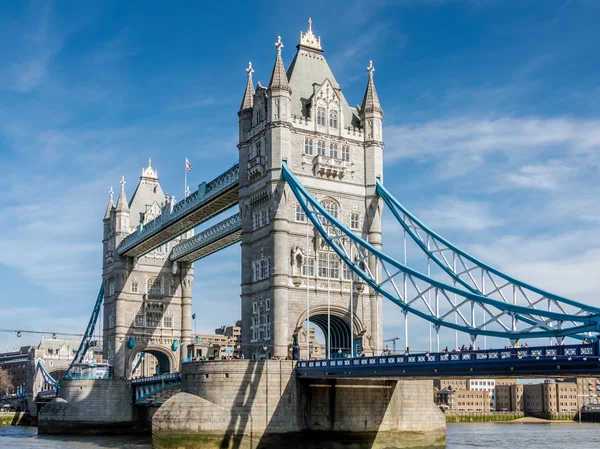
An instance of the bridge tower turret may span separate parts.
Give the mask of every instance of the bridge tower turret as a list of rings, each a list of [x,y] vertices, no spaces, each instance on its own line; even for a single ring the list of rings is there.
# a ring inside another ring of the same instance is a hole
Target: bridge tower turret
[[[164,194],[158,180],[158,174],[149,161],[148,167],[142,169],[140,180],[129,204],[125,194],[125,180],[121,180],[121,189],[116,206],[112,207],[112,193],[104,220],[104,234],[103,243],[104,251],[103,272],[104,294],[104,335],[103,358],[113,365],[115,377],[128,377],[132,375],[132,368],[139,352],[145,353],[142,369],[144,375],[178,370],[182,354],[181,349],[191,342],[191,316],[192,288],[194,273],[192,264],[187,262],[173,263],[169,261],[170,250],[176,244],[193,235],[193,230],[136,258],[120,256],[117,249],[124,238],[160,215],[169,213],[170,203],[174,198]]]
[[[368,242],[378,249],[382,248],[381,214],[383,205],[382,201],[376,193],[376,179],[383,181],[383,154],[382,121],[383,113],[375,87],[373,77],[375,69],[371,60],[367,68],[368,74],[368,81],[360,111],[360,117],[363,128],[365,157],[366,217],[365,227],[368,234]],[[371,314],[380,317],[382,312],[381,303],[372,291],[369,296],[371,307]],[[372,335],[382,335],[378,326],[377,321],[373,321],[371,331]],[[370,268],[374,274],[377,268],[379,279],[381,279],[381,270],[373,265]],[[377,341],[376,347],[382,348],[382,341]]]
[[[303,327],[307,318],[326,334],[330,329],[329,353],[350,352],[351,347],[363,347],[367,354],[375,353],[382,327],[375,324],[379,316],[371,305],[368,294],[361,283],[352,283],[349,270],[344,269],[338,257],[309,225],[302,209],[281,177],[281,164],[286,163],[305,186],[331,213],[364,238],[370,236],[381,244],[379,214],[369,218],[367,209],[372,201],[367,192],[374,192],[375,176],[381,176],[381,157],[374,164],[370,160],[380,147],[365,139],[364,120],[371,119],[371,115],[360,117],[360,108],[350,108],[324,57],[320,39],[314,35],[310,19],[308,32],[301,33],[295,56],[286,73],[282,57],[283,44],[279,37],[275,43],[277,54],[267,89],[259,82],[254,90],[249,76],[240,111],[240,141],[238,146],[240,162],[240,209],[242,217],[242,351],[247,358],[290,357],[299,346],[301,356],[324,357],[323,349],[318,343],[309,348],[310,333]]]

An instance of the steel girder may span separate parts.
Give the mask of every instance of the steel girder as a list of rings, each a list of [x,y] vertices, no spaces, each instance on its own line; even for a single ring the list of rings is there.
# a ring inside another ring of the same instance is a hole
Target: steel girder
[[[600,314],[599,308],[556,295],[520,281],[486,264],[455,246],[423,224],[420,220],[403,207],[382,184],[377,182],[377,192],[399,223],[424,254],[448,275],[453,283],[469,291],[507,303],[520,304],[532,309],[544,308],[550,312],[553,308],[566,315],[587,316]],[[488,317],[487,321],[483,321],[476,327],[484,328],[495,321],[501,321],[515,328],[516,322],[521,321],[535,328],[548,330],[564,327],[565,321],[554,319],[546,319],[538,320],[518,314],[504,314]],[[577,322],[567,320],[568,324],[577,326]]]
[[[230,217],[184,241],[173,247],[170,257],[170,261],[175,262],[192,262],[198,260],[227,247],[241,241],[241,219],[240,212]]]
[[[99,291],[90,319],[83,337],[73,360],[67,369],[64,377],[68,379],[74,363],[81,363],[89,347],[100,312],[104,297],[104,284],[102,284]]]
[[[409,313],[431,322],[436,328],[443,327],[454,329],[475,336],[491,336],[511,339],[561,337],[599,330],[599,316],[571,314],[540,309],[498,300],[467,289],[463,290],[431,278],[406,266],[373,246],[350,230],[325,210],[298,181],[285,163],[281,172],[298,201],[320,235],[357,277],[367,283],[374,293],[382,295],[400,307],[405,314]],[[490,317],[485,326],[476,324],[475,316],[481,316],[483,311]],[[436,300],[433,306],[426,300],[430,291]],[[511,317],[511,326],[506,325],[501,318],[506,316]],[[459,321],[454,323],[455,313]],[[564,327],[563,323],[573,323]]]
[[[133,257],[139,257],[165,243],[181,235],[189,230],[228,209],[238,203],[239,177],[239,164],[235,164],[232,168],[208,183],[201,184],[198,189],[183,200],[175,204],[170,211],[166,211],[125,238],[118,247],[118,254]]]

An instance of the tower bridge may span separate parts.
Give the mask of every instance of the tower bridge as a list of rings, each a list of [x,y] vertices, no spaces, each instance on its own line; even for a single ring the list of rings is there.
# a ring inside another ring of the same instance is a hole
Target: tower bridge
[[[443,438],[444,420],[427,395],[429,381],[416,379],[477,373],[544,375],[600,371],[597,334],[600,330],[600,309],[536,288],[488,265],[448,242],[415,217],[385,188],[383,168],[383,110],[375,87],[373,63],[368,63],[365,92],[360,106],[350,107],[325,58],[323,48],[310,23],[286,72],[283,60],[283,43],[279,37],[269,85],[254,84],[252,64],[247,67],[246,83],[239,112],[239,159],[234,165],[181,200],[165,196],[150,160],[129,202],[123,178],[116,205],[112,193],[104,216],[102,285],[80,351],[85,351],[103,305],[103,357],[112,367],[114,380],[64,380],[60,398],[43,409],[41,430],[60,426],[59,415],[71,423],[91,420],[103,425],[135,415],[133,404],[162,405],[151,419],[157,435],[199,435],[220,447],[238,441],[254,443],[308,431],[348,432],[358,438],[358,421],[368,447],[391,445],[404,438],[405,431],[421,433],[423,445]],[[191,314],[194,261],[241,242],[241,350],[245,360],[221,362],[192,362],[186,349],[192,344]],[[408,317],[412,316],[434,329],[436,348],[425,354],[382,355],[382,300],[392,301],[404,313],[404,346],[409,348]],[[440,351],[440,333],[446,331],[465,334],[474,342],[486,336],[504,338],[513,346],[522,338],[550,340],[553,344],[525,350],[483,350],[457,354]],[[381,215],[385,206],[403,229],[404,256],[387,252],[382,245]],[[158,362],[159,377],[130,381],[141,354],[152,354]],[[324,332],[327,359],[311,360],[309,322]],[[119,418],[98,412],[97,404],[82,397],[83,387],[119,408]],[[203,223],[236,206],[239,211],[207,229],[196,231]],[[411,245],[426,273],[408,265],[406,253]],[[586,343],[558,347],[567,336]],[[119,403],[117,395],[135,399]],[[353,408],[359,400],[364,407]]]

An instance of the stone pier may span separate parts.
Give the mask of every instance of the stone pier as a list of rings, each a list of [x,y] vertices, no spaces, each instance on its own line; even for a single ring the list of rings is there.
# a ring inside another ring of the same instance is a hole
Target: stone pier
[[[152,421],[154,447],[161,448],[280,448],[285,444],[292,444],[294,448],[311,447],[318,441],[320,447],[371,448],[404,448],[445,447],[445,418],[432,401],[432,381],[355,379],[333,380],[296,380],[293,361],[236,360],[191,363],[184,365],[182,373],[182,392],[169,399],[155,414]]]
[[[133,405],[131,380],[72,380],[62,379],[59,397],[43,407],[38,414],[38,434],[101,434],[130,433],[137,429],[137,417]]]

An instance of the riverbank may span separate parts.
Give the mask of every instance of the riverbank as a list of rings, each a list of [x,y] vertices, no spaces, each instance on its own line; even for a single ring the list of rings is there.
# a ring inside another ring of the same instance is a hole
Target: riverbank
[[[0,413],[0,426],[27,426],[31,425],[31,416],[27,413]]]
[[[455,413],[445,413],[446,423],[478,423],[501,422],[513,422],[524,417],[524,412],[457,412]]]

